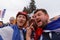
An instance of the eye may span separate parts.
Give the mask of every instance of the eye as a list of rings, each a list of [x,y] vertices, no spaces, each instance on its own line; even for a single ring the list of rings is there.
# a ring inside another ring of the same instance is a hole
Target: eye
[[[24,19],[27,19],[25,18],[27,17],[23,16]]]
[[[38,12],[38,16],[41,16],[40,12],[39,14]]]

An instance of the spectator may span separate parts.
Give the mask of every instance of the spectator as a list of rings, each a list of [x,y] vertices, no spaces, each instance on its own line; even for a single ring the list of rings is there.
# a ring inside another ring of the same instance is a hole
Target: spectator
[[[15,18],[14,17],[10,17],[9,21],[10,21],[9,25],[12,26],[10,25],[14,25]]]
[[[4,27],[3,26],[3,21],[0,21],[0,28]]]
[[[15,24],[15,20],[17,20],[13,17],[10,17],[9,22],[5,23],[4,26],[11,26]]]
[[[16,24],[11,27],[5,27],[1,29],[0,30],[0,34],[2,39],[5,40],[26,40],[25,36],[26,32],[26,30],[24,28],[25,23],[26,23],[28,18],[26,13],[24,12],[18,12],[18,14],[16,16]],[[2,32],[2,30],[3,30],[3,31]],[[7,34],[8,34],[8,35],[7,36]]]
[[[44,9],[37,9],[34,13],[35,19],[34,17],[35,21],[35,22],[37,26],[35,26],[36,28],[35,30],[34,28],[33,23],[30,25],[31,26],[27,28],[27,32],[26,37],[27,40],[60,40],[60,18],[58,18],[58,19],[53,21],[49,23],[48,19],[49,21],[49,16],[46,10]],[[34,33],[34,37],[32,39],[32,34],[31,36],[32,32],[33,31],[34,31],[33,35]],[[30,29],[33,28],[34,30]]]

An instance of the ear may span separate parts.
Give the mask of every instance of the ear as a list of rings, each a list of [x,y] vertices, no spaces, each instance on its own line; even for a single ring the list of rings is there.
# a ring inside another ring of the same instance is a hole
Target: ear
[[[50,15],[46,14],[46,18],[48,21],[49,17],[49,16]]]

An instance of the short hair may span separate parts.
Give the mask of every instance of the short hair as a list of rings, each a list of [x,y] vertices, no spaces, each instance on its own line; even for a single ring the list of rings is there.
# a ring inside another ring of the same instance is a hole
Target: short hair
[[[45,13],[46,14],[48,14],[46,10],[44,9],[36,9],[34,13],[34,14],[38,12],[39,11],[41,11]]]
[[[12,21],[10,20],[15,20],[15,18],[14,17],[10,17],[11,18],[8,20]]]

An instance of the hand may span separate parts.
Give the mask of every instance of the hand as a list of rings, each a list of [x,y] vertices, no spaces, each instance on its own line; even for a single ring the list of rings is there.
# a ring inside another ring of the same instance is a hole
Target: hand
[[[26,40],[31,40],[30,36],[31,37],[32,30],[33,28],[32,24],[33,26],[33,22],[28,28],[27,26],[26,38]]]

